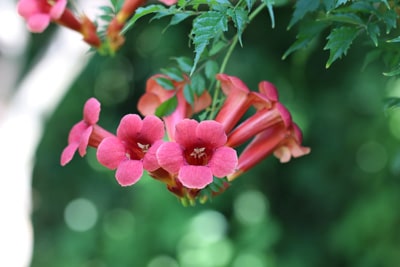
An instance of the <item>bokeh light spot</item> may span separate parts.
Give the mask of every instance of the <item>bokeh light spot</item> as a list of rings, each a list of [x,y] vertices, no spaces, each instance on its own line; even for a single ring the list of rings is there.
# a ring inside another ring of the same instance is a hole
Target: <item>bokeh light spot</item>
[[[81,197],[70,202],[66,207],[64,212],[64,216],[65,222],[70,229],[81,232],[86,231],[92,228],[95,224],[98,218],[98,213],[96,208],[94,204],[90,201]]]
[[[242,253],[238,255],[234,261],[232,267],[245,267],[249,266],[254,267],[267,267],[264,261],[259,255],[252,253]]]
[[[267,214],[268,204],[266,197],[260,192],[255,190],[250,190],[240,194],[234,201],[234,214],[238,221],[244,224],[252,224],[261,222],[265,218]]]
[[[197,243],[198,241],[208,242],[213,242],[218,240],[224,237],[226,233],[227,229],[227,224],[226,219],[224,215],[216,211],[211,210],[207,210],[200,213],[192,219],[190,226],[190,233],[196,235],[198,239]]]
[[[383,169],[387,163],[388,157],[386,150],[381,144],[372,141],[362,145],[358,150],[356,154],[356,160],[359,167],[364,171],[370,173],[374,173],[379,171]]]
[[[159,255],[151,260],[147,266],[148,267],[179,267],[178,262],[173,258],[169,256],[165,255]]]
[[[110,237],[114,239],[122,239],[129,238],[132,236],[135,224],[135,220],[133,215],[130,211],[123,209],[115,209],[110,211],[105,215],[104,222],[104,230],[106,234]]]

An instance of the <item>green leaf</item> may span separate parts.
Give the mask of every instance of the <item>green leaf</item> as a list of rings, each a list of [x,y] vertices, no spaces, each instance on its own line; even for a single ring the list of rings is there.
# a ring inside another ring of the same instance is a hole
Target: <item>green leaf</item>
[[[376,47],[378,46],[378,37],[380,34],[380,29],[378,25],[372,23],[367,25],[367,33],[370,37]]]
[[[386,31],[387,35],[391,30],[396,28],[397,26],[397,13],[392,9],[388,10],[385,11],[377,16],[386,24]]]
[[[174,86],[172,81],[170,79],[162,77],[157,77],[159,78],[155,78],[156,82],[165,89],[168,90],[174,90],[175,88],[175,86]]]
[[[299,0],[297,1],[296,2],[295,10],[294,12],[291,20],[288,27],[289,29],[306,15],[307,13],[315,11],[319,6],[320,1],[318,0]]]
[[[386,41],[386,42],[393,43],[395,43],[400,42],[400,36],[397,37]]]
[[[228,13],[234,23],[235,27],[236,27],[239,41],[240,45],[243,46],[241,37],[244,30],[249,20],[248,19],[248,13],[244,8],[240,7],[233,9],[229,9]]]
[[[336,1],[335,8],[336,8],[340,6],[341,5],[345,4],[350,0],[336,0],[335,3]]]
[[[333,29],[329,36],[327,37],[328,41],[323,50],[330,50],[330,55],[328,60],[326,64],[327,69],[333,62],[342,57],[342,55],[346,55],[348,49],[357,35],[358,29],[353,27],[346,27],[342,27]]]
[[[213,43],[209,52],[209,56],[213,56],[220,52],[223,48],[225,48],[227,44],[226,41],[218,40],[218,41]]]
[[[257,0],[246,0],[247,7],[249,11],[251,10],[254,4]]]
[[[98,8],[104,12],[104,14],[105,14],[109,15],[114,14],[114,9],[112,7],[108,6],[101,6]]]
[[[400,98],[398,97],[389,97],[384,100],[384,109],[386,110],[400,108]]]
[[[161,72],[166,75],[170,77],[172,79],[179,82],[184,80],[184,77],[182,71],[177,68],[166,68],[162,69],[161,68]],[[172,87],[173,85],[171,81]],[[170,80],[166,79],[167,80],[169,81]]]
[[[185,100],[191,105],[194,105],[195,94],[193,89],[191,85],[190,84],[186,84],[184,87],[183,92]]]
[[[196,74],[192,76],[191,81],[191,87],[194,93],[199,96],[200,95],[205,91],[205,80],[203,76],[199,73],[196,73]]]
[[[178,101],[176,96],[173,96],[173,97],[167,100],[160,105],[156,110],[155,115],[159,117],[161,117],[169,115],[175,110],[178,104]]]
[[[192,41],[195,46],[195,54],[194,63],[191,71],[191,75],[193,73],[201,56],[205,50],[211,39],[212,39],[228,29],[227,24],[228,19],[226,15],[222,13],[215,11],[208,11],[197,17],[193,22],[193,27],[191,33]]]
[[[208,79],[214,79],[216,74],[218,73],[219,67],[217,62],[213,60],[208,60],[205,65],[205,74]]]
[[[327,24],[322,23],[318,23],[312,20],[313,21],[308,21],[302,24],[299,30],[299,34],[296,36],[297,40],[289,47],[282,57],[282,59],[284,59],[289,55],[294,52],[300,49],[307,47],[309,43],[321,33],[327,26]]]
[[[273,9],[273,6],[275,2],[274,0],[261,0],[266,4],[271,20],[271,27],[274,28],[275,26],[275,21]]]
[[[322,21],[326,21],[339,22],[353,24],[357,25],[364,26],[365,24],[361,18],[357,15],[353,13],[331,13],[320,19],[318,20]]]
[[[191,59],[187,57],[174,57],[176,58],[172,58],[177,62],[178,66],[183,72],[188,73],[191,71],[193,64]]]
[[[170,21],[169,25],[174,25],[178,24],[187,18],[193,15],[192,13],[186,12],[188,13],[184,12],[186,13],[178,13],[174,14]]]
[[[388,72],[384,72],[383,75],[388,76],[396,76],[400,74],[400,65],[398,66],[394,69],[392,69],[392,70]]]
[[[139,7],[136,11],[134,15],[126,24],[122,32],[125,32],[133,26],[136,22],[136,21],[144,16],[154,13],[155,13],[167,10],[167,9],[165,6],[161,5],[148,5],[150,6],[143,7]]]

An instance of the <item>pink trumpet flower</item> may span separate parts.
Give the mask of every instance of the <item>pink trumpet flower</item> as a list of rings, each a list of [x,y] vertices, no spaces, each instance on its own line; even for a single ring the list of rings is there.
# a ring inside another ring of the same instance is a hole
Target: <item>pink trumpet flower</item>
[[[310,153],[310,148],[301,146],[302,139],[302,135],[300,130],[296,124],[292,123],[290,127],[289,127],[282,122],[272,126],[255,136],[255,137],[245,148],[239,156],[237,171],[228,177],[228,180],[231,181],[235,179],[239,176],[253,167],[266,157],[272,154],[279,158],[282,163],[289,161],[291,157],[299,157]]]
[[[56,20],[60,19],[66,9],[67,4],[67,0],[58,0],[54,1],[40,0],[20,0],[17,5],[17,10],[20,15],[26,19],[28,28],[30,31],[38,33],[43,32],[49,25],[51,20]]]
[[[178,82],[173,80],[165,75],[158,74],[153,76],[147,81],[145,94],[139,99],[138,106],[139,112],[143,115],[154,115],[158,107],[163,103],[176,95],[178,104],[175,110],[170,114],[163,118],[170,141],[175,139],[175,125],[185,118],[189,118],[194,114],[206,109],[211,103],[211,97],[206,90],[202,95],[195,97],[193,106],[188,103],[184,96],[183,92],[185,85],[190,82],[187,76],[184,81]],[[157,83],[157,78],[165,78],[172,81],[175,88],[174,90],[168,90]]]
[[[100,163],[110,169],[116,169],[115,177],[121,186],[128,186],[137,182],[142,176],[144,167],[148,167],[151,169],[157,169],[158,164],[154,157],[146,155],[154,155],[153,150],[157,148],[155,144],[163,138],[164,134],[164,126],[162,121],[158,117],[151,115],[147,116],[142,120],[137,114],[128,114],[123,117],[117,129],[117,136],[105,138],[100,144],[97,151],[97,158]]]
[[[213,181],[213,176],[222,178],[234,172],[238,161],[236,151],[232,148],[225,146],[227,138],[222,125],[216,121],[208,120],[199,122],[189,119],[184,119],[176,125],[176,142],[165,142],[158,148],[157,153],[158,162],[162,168],[174,175],[177,175],[177,179],[187,188],[196,189],[201,189],[205,187]]]
[[[223,125],[225,132],[229,132],[237,123],[246,112],[251,105],[249,99],[249,95],[250,91],[246,85],[237,77],[231,76],[224,74],[217,74],[216,79],[220,81],[221,85],[221,89],[226,96],[226,98],[222,106],[215,119],[215,120]]]
[[[68,145],[63,151],[61,157],[61,165],[63,166],[71,161],[74,155],[77,150],[82,157],[86,154],[87,147],[89,146],[97,148],[101,141],[105,138],[114,135],[97,125],[99,119],[100,109],[100,104],[97,99],[91,98],[85,102],[83,113],[83,120],[75,124],[72,128],[69,134],[68,141]]]

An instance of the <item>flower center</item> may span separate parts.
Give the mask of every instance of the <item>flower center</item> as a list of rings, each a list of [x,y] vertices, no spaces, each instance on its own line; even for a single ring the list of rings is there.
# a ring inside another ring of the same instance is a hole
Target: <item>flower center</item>
[[[137,160],[142,159],[149,149],[150,148],[150,144],[143,144],[139,142],[138,142],[134,145],[135,144],[130,145],[125,154],[127,158]]]
[[[208,163],[209,155],[210,157],[209,153],[205,147],[195,147],[195,148],[187,150],[185,154],[186,154],[186,161],[191,165],[205,165]]]

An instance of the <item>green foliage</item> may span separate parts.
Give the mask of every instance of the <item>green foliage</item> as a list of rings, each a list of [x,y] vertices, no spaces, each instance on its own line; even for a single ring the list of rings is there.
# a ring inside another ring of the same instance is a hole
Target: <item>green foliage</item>
[[[228,18],[226,14],[216,11],[209,11],[202,14],[194,19],[191,34],[192,41],[195,47],[194,50],[195,54],[193,68],[192,66],[191,75],[194,71],[199,61],[201,56],[212,39],[220,36],[223,32],[228,30]]]
[[[357,28],[347,27],[342,27],[340,28],[335,28],[327,38],[328,42],[324,48],[325,49],[330,51],[330,55],[326,65],[327,69],[334,61],[346,54],[351,44],[356,37],[358,32]]]
[[[159,117],[167,116],[168,115],[172,113],[176,108],[178,104],[178,101],[176,96],[174,96],[172,97],[161,104],[156,110],[155,115]]]

